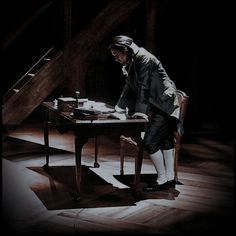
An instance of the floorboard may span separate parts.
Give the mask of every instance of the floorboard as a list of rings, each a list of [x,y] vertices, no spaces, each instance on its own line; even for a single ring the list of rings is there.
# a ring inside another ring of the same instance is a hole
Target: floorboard
[[[74,169],[75,162],[74,155],[74,137],[72,133],[61,135],[55,130],[50,130],[50,167],[47,172],[42,168],[45,163],[45,158],[42,129],[40,125],[29,125],[25,124],[10,132],[2,143],[2,195],[4,228],[9,231],[25,234],[72,234],[109,233],[123,234],[132,233],[136,234],[143,233],[147,234],[198,233],[227,232],[234,229],[234,179],[233,156],[233,145],[204,137],[194,138],[182,144],[180,153],[179,180],[183,185],[177,185],[176,189],[150,193],[142,192],[137,199],[131,194],[130,185],[134,177],[134,165],[133,150],[129,150],[125,159],[125,175],[120,176],[119,143],[115,139],[104,137],[99,138],[99,168],[94,168],[94,140],[90,140],[83,150],[82,165],[82,202],[74,202],[71,193],[75,186]],[[143,162],[140,189],[146,184],[149,179],[155,177],[155,168],[146,156]]]

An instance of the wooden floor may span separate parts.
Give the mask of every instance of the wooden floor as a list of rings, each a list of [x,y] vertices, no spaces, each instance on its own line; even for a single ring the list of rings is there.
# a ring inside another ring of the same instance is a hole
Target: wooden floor
[[[45,163],[42,127],[37,123],[25,123],[12,132],[3,140],[2,177],[2,194],[4,227],[6,231],[24,234],[60,234],[107,233],[126,234],[130,233],[161,234],[184,234],[220,232],[225,233],[235,229],[233,224],[234,212],[234,179],[233,144],[204,137],[197,137],[186,140],[182,143],[180,157],[179,180],[182,184],[176,186],[176,190],[169,190],[151,193],[142,192],[140,199],[135,199],[130,190],[130,184],[134,176],[134,161],[132,157],[134,150],[128,150],[125,165],[125,175],[121,176],[119,172],[119,145],[113,137],[100,137],[99,142],[99,168],[93,168],[94,156],[94,140],[90,140],[83,150],[82,197],[81,202],[74,202],[70,191],[75,187],[74,164],[74,148],[73,133],[68,133],[62,135],[55,130],[51,130],[50,137],[51,154],[50,159],[50,169],[46,172],[42,167]],[[155,176],[155,170],[149,159],[145,158],[143,163],[140,187],[144,186],[149,179]]]

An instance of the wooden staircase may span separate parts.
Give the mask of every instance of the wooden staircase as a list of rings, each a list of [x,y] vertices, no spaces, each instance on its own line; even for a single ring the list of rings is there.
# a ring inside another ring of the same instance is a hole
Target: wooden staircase
[[[50,48],[26,73],[5,93],[2,99],[3,104],[7,103],[8,100],[23,87],[26,83],[30,81],[30,79],[36,75],[37,73],[46,63],[52,59],[54,49],[52,48]]]
[[[12,126],[16,126],[20,124],[36,107],[40,105],[45,98],[62,82],[63,66],[63,62],[61,58],[62,52],[57,53],[52,59],[48,57],[51,51],[49,51],[22,77],[3,97],[2,122],[3,125]],[[57,66],[56,70],[54,66],[55,64],[60,65],[62,66]],[[52,79],[57,78],[56,81]],[[37,68],[41,65],[40,69]]]
[[[104,39],[110,33],[122,22],[126,19],[139,4],[142,0],[131,1],[121,0],[115,0],[109,2],[107,6],[94,17],[87,27],[86,27],[73,38],[70,44],[70,53],[69,57],[70,61],[70,70],[74,75],[72,79],[65,77],[65,57],[62,50],[54,54],[52,49],[46,52],[43,56],[10,90],[3,96],[2,115],[2,122],[3,126],[17,126],[31,114],[65,79],[67,79],[66,83],[70,83],[71,88],[79,88],[83,91],[85,91],[85,84],[86,60],[91,54],[91,53]]]

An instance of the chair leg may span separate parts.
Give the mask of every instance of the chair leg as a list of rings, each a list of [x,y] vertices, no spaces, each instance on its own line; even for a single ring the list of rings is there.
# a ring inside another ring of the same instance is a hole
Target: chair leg
[[[176,184],[181,184],[183,183],[179,182],[178,177],[178,164],[179,158],[180,142],[181,137],[178,133],[176,136],[175,151],[174,164],[175,180]]]
[[[175,152],[174,156],[175,154],[174,161],[174,165],[175,179],[176,183],[178,180],[178,165],[179,151],[179,144],[176,144],[175,147]]]
[[[124,175],[124,155],[125,141],[123,136],[121,136],[120,139],[120,175]]]

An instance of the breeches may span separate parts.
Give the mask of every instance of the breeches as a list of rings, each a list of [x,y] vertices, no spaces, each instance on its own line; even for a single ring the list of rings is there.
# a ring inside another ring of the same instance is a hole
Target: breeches
[[[145,132],[144,142],[144,146],[146,150],[147,150],[149,154],[152,154],[158,151],[159,149],[164,150],[168,150],[174,148],[174,132],[176,128],[177,122],[178,121],[174,119],[176,118],[169,117],[165,115],[157,113],[152,113],[149,117],[149,121]]]

